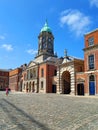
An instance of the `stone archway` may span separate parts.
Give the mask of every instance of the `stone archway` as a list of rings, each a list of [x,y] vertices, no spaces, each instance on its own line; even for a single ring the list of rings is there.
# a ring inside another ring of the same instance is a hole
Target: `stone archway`
[[[68,71],[64,71],[62,74],[62,94],[70,94],[71,90],[71,89],[70,83],[71,85],[70,81],[71,83],[70,79],[71,75],[70,77],[70,72]]]

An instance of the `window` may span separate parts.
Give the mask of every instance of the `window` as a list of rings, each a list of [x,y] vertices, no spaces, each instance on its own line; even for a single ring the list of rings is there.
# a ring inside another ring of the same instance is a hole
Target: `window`
[[[33,69],[33,76],[35,79],[36,75],[36,71],[37,70]]]
[[[92,75],[89,77],[89,81],[95,81],[94,75]]]
[[[41,89],[43,89],[43,81],[41,81]]]
[[[94,45],[94,37],[90,37],[88,40],[89,47],[90,46]]]
[[[44,77],[44,69],[42,67],[41,72],[41,77]]]
[[[89,69],[94,69],[94,55],[91,55],[88,57],[88,61]]]

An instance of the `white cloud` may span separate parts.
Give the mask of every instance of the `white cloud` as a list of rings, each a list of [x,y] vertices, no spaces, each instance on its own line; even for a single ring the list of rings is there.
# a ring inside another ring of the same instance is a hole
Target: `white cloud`
[[[4,40],[5,38],[5,36],[4,35],[0,35],[0,40]]]
[[[12,51],[13,49],[12,45],[10,44],[4,44],[0,47],[3,48],[8,51]]]
[[[32,55],[36,54],[37,52],[37,50],[36,50],[31,49],[27,50],[27,54],[28,53]]]
[[[77,36],[82,35],[87,31],[89,26],[91,22],[89,17],[84,15],[83,13],[77,10],[73,10],[69,9],[70,10],[66,10],[61,13],[60,22],[61,27],[64,27],[62,26],[67,25],[69,27],[70,31],[74,32]]]
[[[98,9],[98,0],[89,0],[90,2],[91,7],[92,6],[96,6]]]

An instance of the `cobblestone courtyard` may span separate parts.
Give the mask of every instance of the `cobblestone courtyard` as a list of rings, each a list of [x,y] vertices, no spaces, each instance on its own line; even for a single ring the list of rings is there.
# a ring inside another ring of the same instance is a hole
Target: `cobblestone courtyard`
[[[98,97],[85,97],[71,96],[52,94],[47,94],[21,93],[10,93],[9,96],[6,96],[4,92],[0,92],[0,130],[98,130]]]

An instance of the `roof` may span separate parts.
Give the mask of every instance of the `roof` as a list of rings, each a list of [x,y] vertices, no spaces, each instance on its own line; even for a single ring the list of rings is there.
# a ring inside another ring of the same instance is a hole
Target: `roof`
[[[65,56],[63,62],[61,63],[65,63],[70,62],[76,60],[84,60],[76,57],[70,56]]]
[[[52,32],[49,26],[48,25],[47,19],[46,21],[43,28],[42,27],[41,32],[48,32],[52,33]]]
[[[84,36],[94,32],[97,31],[98,31],[98,28],[96,28],[96,29],[84,34]]]
[[[5,72],[9,72],[11,70],[7,69],[0,69],[0,71]]]

